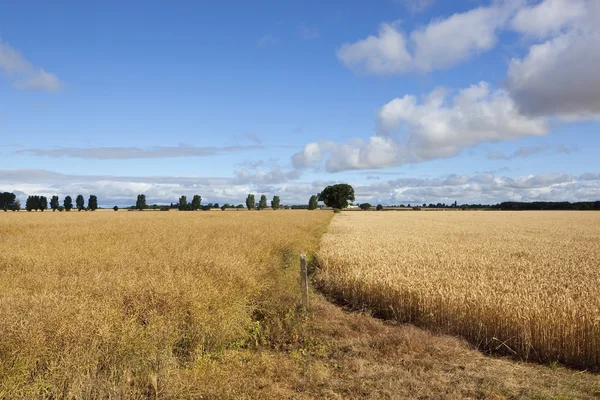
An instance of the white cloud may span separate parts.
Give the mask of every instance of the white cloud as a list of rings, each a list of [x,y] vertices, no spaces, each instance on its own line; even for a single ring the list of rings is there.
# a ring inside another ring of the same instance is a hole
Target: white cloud
[[[373,203],[398,204],[446,203],[450,204],[457,200],[459,204],[464,203],[474,203],[493,204],[504,201],[597,201],[600,197],[600,174],[594,173],[587,173],[578,177],[565,173],[549,173],[516,177],[496,176],[490,173],[469,176],[461,175],[450,175],[444,178],[427,179],[411,178],[404,178],[364,185],[354,185],[357,201],[361,202],[366,201]]]
[[[579,20],[586,15],[589,0],[546,0],[539,3],[520,9],[510,23],[511,27],[518,32],[538,38],[542,38],[560,33],[563,29],[573,26]]]
[[[34,66],[21,55],[18,51],[11,47],[8,43],[4,42],[0,39],[0,69],[12,80],[15,87],[22,90],[29,90],[58,91],[64,86],[55,74],[48,72],[41,68]]]
[[[544,116],[558,116],[568,120],[579,119],[600,118],[600,76],[597,71],[600,59],[600,1],[592,2],[575,2],[574,5],[583,4],[587,6],[584,15],[578,15],[579,17],[568,31],[539,44],[532,45],[527,55],[523,59],[515,58],[509,64],[507,88],[522,112],[529,115]],[[564,25],[553,25],[559,28]]]
[[[481,7],[462,13],[455,14],[445,19],[432,22],[424,28],[413,31],[410,36],[414,49],[414,61],[416,69],[422,71],[430,71],[434,69],[447,68],[467,59],[478,53],[489,50],[494,47],[497,41],[496,31],[507,22],[512,8],[503,4],[502,6]]]
[[[310,143],[300,152],[294,155],[292,159],[293,164],[299,168],[318,165],[325,159],[327,171],[333,172],[356,169],[380,168],[423,161],[431,159],[455,156],[464,148],[484,142],[513,140],[530,135],[543,135],[547,133],[547,127],[544,120],[526,117],[520,114],[510,97],[502,90],[491,90],[486,82],[481,82],[461,90],[449,101],[445,90],[439,89],[431,93],[420,103],[415,96],[408,95],[392,100],[381,108],[378,114],[378,135],[372,136],[367,140],[355,139],[345,144],[338,144],[328,141]]]
[[[389,74],[409,71],[413,68],[412,57],[406,48],[406,41],[404,35],[396,29],[393,25],[384,23],[380,27],[378,36],[370,36],[364,39],[351,44],[349,43],[344,44],[337,52],[337,57],[348,67],[359,71],[363,70],[369,72],[380,74]]]
[[[550,149],[551,148],[548,144],[544,144],[537,146],[525,146],[521,147],[514,152],[508,155],[498,152],[492,152],[488,154],[488,159],[493,160],[508,160],[516,158],[524,158]],[[560,153],[560,146],[559,151]]]
[[[521,4],[521,0],[506,0],[487,7],[481,7],[462,13],[457,13],[444,19],[433,20],[427,26],[414,30],[409,36],[409,41],[395,24],[381,24],[378,36],[371,36],[353,43],[346,43],[337,52],[338,59],[348,67],[356,71],[380,74],[394,74],[412,71],[430,71],[434,69],[447,68],[457,64],[478,53],[489,50],[494,47],[497,41],[497,31],[503,27]]]
[[[181,195],[192,196],[200,193],[204,202],[235,203],[243,203],[248,193],[258,193],[270,196],[285,191],[287,197],[281,197],[285,204],[304,204],[311,195],[321,189],[305,183],[288,183],[300,176],[298,171],[285,172],[280,170],[264,171],[254,174],[239,172],[233,178],[193,176],[124,176],[64,174],[40,169],[0,169],[0,191],[18,191],[28,195],[34,194],[50,196],[55,195],[61,196],[82,194],[86,197],[92,194],[97,195],[101,206],[128,205],[134,204],[137,194],[145,193],[149,204],[176,202]],[[289,189],[298,187],[297,191]]]
[[[204,203],[243,203],[248,193],[263,194],[270,198],[274,195],[280,195],[283,204],[305,204],[310,196],[319,192],[326,186],[335,182],[330,181],[263,183],[257,182],[242,183],[235,178],[186,177],[168,177],[94,176],[63,174],[42,170],[15,169],[11,170],[0,170],[0,189],[16,192],[23,203],[27,195],[35,194],[48,196],[57,195],[62,198],[67,195],[75,196],[80,193],[86,197],[92,194],[97,195],[101,206],[134,205],[136,196],[141,193],[145,193],[149,204],[176,202],[181,195],[192,196],[200,193]],[[497,176],[491,173],[475,175],[451,175],[434,178],[403,178],[385,181],[378,180],[369,184],[352,184],[359,202],[390,204],[411,203],[415,204],[443,202],[449,204],[456,200],[460,203],[482,203],[493,204],[503,201],[594,201],[600,199],[600,173],[589,172],[578,176],[560,172],[516,177]]]
[[[56,75],[47,72],[40,68],[37,72],[31,75],[24,79],[16,81],[14,84],[15,88],[26,90],[42,90],[46,91],[53,92],[60,90],[62,86],[62,84],[59,80]]]
[[[265,147],[261,145],[243,145],[219,147],[201,147],[181,143],[176,146],[129,147],[104,147],[82,148],[67,148],[67,147],[52,149],[24,149],[15,151],[14,154],[20,154],[58,158],[63,157],[89,159],[100,159],[104,160],[113,159],[135,159],[158,158],[197,157],[204,157],[233,152],[259,150]]]

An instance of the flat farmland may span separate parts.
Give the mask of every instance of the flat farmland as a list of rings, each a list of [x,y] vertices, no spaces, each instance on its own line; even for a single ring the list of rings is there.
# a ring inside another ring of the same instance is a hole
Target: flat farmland
[[[117,212],[109,211],[57,213],[43,212],[0,213],[0,398],[150,398],[159,397],[188,398],[207,394],[209,386],[223,395],[227,393],[215,379],[206,375],[206,368],[227,349],[249,349],[263,344],[274,348],[289,342],[295,328],[297,296],[297,254],[314,250],[333,214],[321,212],[236,213],[172,212]],[[286,268],[293,261],[295,268]]]
[[[377,315],[444,333],[463,337],[481,349],[515,356],[520,359],[545,363],[558,362],[582,368],[598,369],[600,361],[600,213],[585,212],[386,212],[344,213],[332,221],[329,231],[323,238],[319,258],[322,268],[318,281],[324,291],[359,308],[367,308]]]

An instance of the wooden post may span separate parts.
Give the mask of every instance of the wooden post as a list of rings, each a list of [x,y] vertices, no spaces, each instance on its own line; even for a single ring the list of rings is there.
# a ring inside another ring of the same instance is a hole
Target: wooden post
[[[306,255],[301,253],[300,258],[300,270],[301,286],[302,300],[302,304],[306,312],[309,310],[308,289],[308,279],[307,272]]]

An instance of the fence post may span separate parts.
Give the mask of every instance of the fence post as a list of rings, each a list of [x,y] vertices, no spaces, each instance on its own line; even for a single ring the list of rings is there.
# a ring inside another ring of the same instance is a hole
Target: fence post
[[[308,289],[308,281],[307,272],[306,255],[301,253],[300,258],[300,270],[301,286],[302,300],[302,304],[306,312],[309,310]]]

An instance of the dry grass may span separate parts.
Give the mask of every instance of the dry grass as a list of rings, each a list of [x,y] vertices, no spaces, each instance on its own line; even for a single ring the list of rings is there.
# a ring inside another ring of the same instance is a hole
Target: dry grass
[[[323,240],[319,257],[323,268],[318,282],[326,291],[359,307],[367,306],[378,315],[442,332],[462,336],[482,349],[516,355],[522,359],[550,363],[555,361],[583,368],[599,368],[600,362],[600,213],[582,212],[466,212],[412,213],[374,212],[368,213],[345,213],[335,218]]]
[[[316,212],[246,213],[171,213],[99,212],[91,213],[0,213],[0,398],[142,398],[158,396],[185,397],[190,385],[199,383],[191,378],[208,362],[230,348],[253,348],[260,345],[276,348],[293,341],[298,318],[295,312],[297,270],[288,266],[301,251],[313,252],[331,217],[329,213]]]

